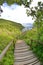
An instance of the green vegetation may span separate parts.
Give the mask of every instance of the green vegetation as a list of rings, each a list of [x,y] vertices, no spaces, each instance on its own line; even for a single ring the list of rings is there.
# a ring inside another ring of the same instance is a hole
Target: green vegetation
[[[9,43],[13,38],[14,42],[8,50],[4,57],[0,63],[0,65],[12,65],[14,62],[14,45],[16,41],[18,38],[18,37],[21,33],[21,31],[23,27],[21,24],[10,21],[2,19],[0,19],[0,55],[4,49]]]
[[[6,2],[10,5],[14,3],[22,4],[22,1],[20,0],[6,0]],[[0,0],[0,4],[3,4],[4,0]]]
[[[0,65],[13,65],[14,61],[14,44],[12,44],[10,48],[8,50],[4,57],[0,63]]]
[[[14,39],[14,42],[19,38],[25,40],[27,44],[30,45],[32,50],[32,49],[35,54],[39,59],[41,61],[41,65],[43,65],[43,3],[42,2],[38,2],[38,5],[36,7],[30,7],[30,4],[31,4],[32,0],[29,1],[29,2],[27,2],[28,0],[12,0],[10,1],[10,0],[6,0],[6,2],[10,5],[11,4],[15,2],[15,3],[18,3],[18,4],[24,4],[24,6],[29,8],[29,10],[27,10],[27,12],[26,12],[28,16],[32,16],[33,19],[35,19],[35,21],[34,21],[35,23],[34,23],[34,28],[28,31],[26,31],[26,32],[22,33],[22,35],[21,35],[21,31],[23,27],[21,26],[21,24],[15,23],[14,22],[11,22],[6,20],[2,20],[2,19],[0,19],[0,54],[2,51],[7,46],[8,42],[10,42],[12,39]],[[2,61],[2,60],[0,65],[6,65],[7,64],[7,65],[12,65],[14,61],[12,61],[15,58],[13,57],[14,55],[13,55],[14,54],[14,46],[11,46],[9,49],[10,49],[10,51],[8,50],[8,51]],[[3,0],[0,1],[0,5],[5,1]],[[18,36],[20,36],[18,37]],[[36,40],[34,41],[34,40]],[[1,6],[0,6],[1,7]],[[37,40],[37,41],[36,41]],[[12,51],[12,52],[11,52]],[[9,58],[10,57],[10,58]]]
[[[25,40],[26,43],[27,43],[27,45],[30,45],[31,46],[31,48],[35,54],[41,62],[41,65],[43,65],[43,31],[42,30],[39,30],[42,31],[40,36],[40,39],[38,40],[37,28],[35,27],[30,30],[29,30],[23,33],[20,37],[22,39]],[[32,39],[33,41],[31,41]],[[41,26],[43,28],[42,26]],[[42,24],[43,25],[43,24]],[[39,42],[38,41],[39,41]]]
[[[24,2],[25,3],[28,1],[26,0],[0,0],[0,5],[2,5],[5,1],[10,5],[14,3],[16,3],[20,5]]]
[[[26,10],[28,11],[26,12],[28,16],[32,16],[33,19],[35,19],[34,24],[34,28],[26,32],[25,31],[21,37],[20,35],[20,38],[25,40],[28,45],[31,45],[31,47],[33,51],[39,59],[41,61],[41,65],[43,65],[43,2],[38,2],[38,5],[34,7],[32,7],[28,6],[29,4],[27,2],[27,6],[30,10]]]
[[[0,19],[0,53],[1,53],[3,49],[7,46],[8,42],[10,42],[12,38],[13,39],[14,39],[15,42],[17,36],[22,33],[19,31],[23,28],[21,24],[16,23],[9,21]]]
[[[0,35],[0,54],[3,50],[11,40],[11,38],[7,36]]]

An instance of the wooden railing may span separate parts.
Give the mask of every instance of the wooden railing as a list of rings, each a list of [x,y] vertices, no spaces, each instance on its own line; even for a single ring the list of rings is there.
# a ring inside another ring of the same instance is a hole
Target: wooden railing
[[[7,51],[11,45],[13,43],[14,43],[13,39],[5,48],[0,55],[0,62],[2,60],[5,55]]]

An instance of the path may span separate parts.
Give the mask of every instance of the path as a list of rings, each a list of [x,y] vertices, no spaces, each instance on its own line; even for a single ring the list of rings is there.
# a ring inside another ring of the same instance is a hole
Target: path
[[[30,48],[30,46],[27,46],[25,42],[22,40],[18,40],[15,45],[15,49],[14,53],[15,59],[14,65],[40,65],[40,62],[39,61]]]

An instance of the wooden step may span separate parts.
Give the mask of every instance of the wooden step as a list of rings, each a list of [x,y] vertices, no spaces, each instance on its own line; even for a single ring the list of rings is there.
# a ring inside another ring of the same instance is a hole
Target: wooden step
[[[26,45],[26,43],[22,40],[18,40],[15,45],[15,49],[14,54],[15,60],[14,65],[40,65],[40,63],[38,59],[34,54],[30,48],[30,46]]]
[[[36,57],[34,56],[32,56],[27,58],[21,59],[16,59],[15,58],[16,62],[21,62],[30,60]]]
[[[29,54],[31,55],[21,57],[19,56],[14,58],[17,60],[19,60],[29,58],[32,56],[34,56],[34,54]]]
[[[25,61],[19,62],[15,61],[15,64],[20,64],[18,63],[23,64],[29,64],[33,63],[37,61],[37,58],[33,58],[33,59]]]
[[[40,65],[40,63],[37,59],[37,61],[31,63],[25,64],[23,65]]]
[[[25,46],[27,44],[23,43],[19,43],[21,44],[14,44],[17,46]]]
[[[41,65],[39,61],[38,63],[34,64],[37,65]]]
[[[15,53],[19,53],[23,52],[21,53],[28,51],[29,51],[27,47],[26,49],[21,50],[23,49],[19,50],[15,50]]]
[[[19,50],[27,48],[30,49],[30,47],[26,46],[23,46],[19,47],[15,47],[15,50]]]
[[[32,51],[27,52],[29,51],[24,52],[26,53],[15,53],[13,54],[17,57],[21,56],[21,57],[25,56],[33,54],[32,53]]]

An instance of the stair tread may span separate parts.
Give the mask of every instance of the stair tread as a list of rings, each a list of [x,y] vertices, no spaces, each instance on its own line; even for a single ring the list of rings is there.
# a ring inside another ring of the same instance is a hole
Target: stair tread
[[[33,54],[26,56],[22,57],[24,56],[20,57],[19,56],[17,57],[14,58],[20,60],[18,59],[30,58],[32,56],[34,56],[34,54]]]
[[[28,51],[27,47],[26,49],[20,50],[15,50],[15,54],[17,52],[20,53],[18,52],[23,52]]]
[[[30,46],[26,45],[26,43],[22,40],[18,40],[15,45],[15,49],[14,53],[15,59],[14,65],[40,65],[40,63],[38,59],[34,54],[30,48]]]
[[[14,53],[14,54],[16,57],[19,56],[17,57],[22,56],[23,57],[24,56],[33,54],[32,51],[27,52],[29,51],[24,52],[26,53]]]
[[[33,63],[37,61],[37,58],[33,58],[33,59],[25,61],[19,62],[15,61],[16,64],[20,63],[21,64],[28,64]]]
[[[26,44],[26,46],[16,47],[14,48],[16,49],[20,49],[18,50],[28,48],[29,50],[30,46],[29,48]]]

